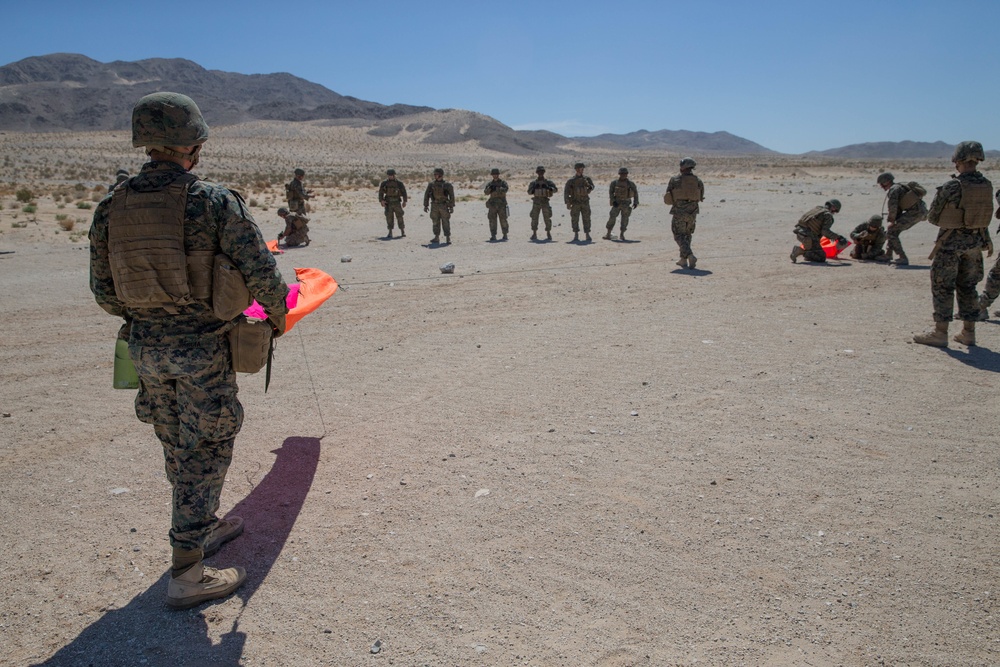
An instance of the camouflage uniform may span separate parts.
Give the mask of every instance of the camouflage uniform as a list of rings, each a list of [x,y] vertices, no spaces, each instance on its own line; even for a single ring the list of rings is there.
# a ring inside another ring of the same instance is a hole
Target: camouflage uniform
[[[817,207],[806,213],[792,231],[802,246],[801,255],[808,261],[823,263],[827,258],[819,238],[823,237],[840,242],[847,242],[843,237],[833,232],[831,228],[834,221],[834,215],[825,207]]]
[[[906,185],[899,183],[894,183],[887,192],[887,220],[888,226],[886,234],[889,254],[895,253],[902,259],[907,258],[899,239],[901,233],[913,227],[919,222],[927,219],[928,213],[927,204],[920,198],[914,206],[902,211],[899,204],[901,197],[910,190]]]
[[[987,276],[986,282],[980,296],[980,305],[982,309],[981,317],[985,319],[987,315],[987,309],[1000,295],[1000,257],[999,255]],[[998,207],[995,217],[1000,218],[1000,190],[998,190],[995,195]]]
[[[434,236],[436,241],[443,230],[446,240],[450,239],[450,216],[454,209],[455,201],[453,185],[443,179],[431,181],[426,188],[423,199],[424,210],[427,211],[430,202],[430,218],[432,222]]]
[[[667,193],[671,193],[679,188],[685,175],[690,175],[696,179],[700,196],[698,200],[684,199],[675,199],[669,212],[672,216],[671,227],[673,236],[679,248],[680,257],[682,261],[693,255],[691,244],[692,238],[695,231],[697,214],[701,211],[699,204],[704,198],[704,185],[700,178],[692,174],[681,173],[672,177],[668,183]]]
[[[855,243],[851,253],[851,258],[862,260],[877,260],[885,255],[884,245],[887,237],[886,230],[881,226],[882,219],[880,215],[874,216],[869,220],[860,224],[850,233],[850,237]]]
[[[289,211],[305,216],[306,211],[304,202],[312,196],[305,190],[302,180],[295,176],[286,186],[286,194]]]
[[[618,215],[621,214],[620,233],[623,236],[627,229],[632,209],[639,205],[637,186],[627,177],[623,176],[609,184],[609,203],[611,208],[606,226],[607,233],[605,238],[610,238],[611,231],[614,229]]]
[[[390,235],[394,227],[397,222],[400,232],[404,231],[404,206],[407,201],[407,194],[404,184],[396,179],[385,179],[379,186],[378,195],[379,202],[384,208],[386,222]]]
[[[504,238],[506,238],[509,232],[508,215],[506,195],[509,187],[506,181],[498,178],[485,183],[484,191],[488,198],[486,203],[491,240],[495,240],[498,230],[498,222]]]
[[[307,246],[310,244],[311,240],[308,235],[309,228],[308,227],[309,218],[303,215],[294,212],[290,212],[284,216],[285,223],[285,227],[279,239],[283,238],[287,247],[295,247],[303,244]]]
[[[129,352],[140,378],[140,387],[134,404],[138,419],[151,424],[164,449],[166,475],[173,488],[170,542],[176,548],[194,550],[203,549],[218,521],[219,498],[243,416],[226,333],[233,324],[216,319],[210,304],[199,301],[174,307],[175,314],[159,308],[127,309],[117,295],[109,257],[108,216],[113,195],[109,195],[97,206],[91,229],[90,285],[98,304],[111,314],[125,319],[124,333],[130,325]],[[184,243],[186,251],[222,252],[230,256],[243,275],[250,292],[271,316],[287,313],[285,299],[288,291],[251,215],[239,197],[222,186],[196,180],[189,188],[184,219]],[[143,192],[162,190],[187,171],[175,163],[152,161],[143,166],[141,172],[121,187]]]
[[[540,213],[543,217],[546,232],[551,234],[552,224],[552,209],[550,203],[550,197],[557,193],[558,189],[554,182],[545,178],[544,172],[528,185],[528,194],[532,196],[533,205],[530,212],[531,228],[533,232],[537,232]]]
[[[591,177],[580,174],[574,176],[567,181],[564,190],[564,201],[570,212],[571,218],[572,231],[577,235],[580,231],[580,220],[582,216],[584,234],[590,235],[591,229],[591,209],[589,195],[596,188]]]
[[[974,322],[980,319],[981,308],[976,288],[984,273],[982,250],[990,244],[988,228],[960,228],[954,229],[941,229],[938,234],[930,275],[933,306],[933,318],[935,322],[949,322],[953,320],[955,301],[958,301],[958,319],[968,322]],[[992,185],[978,170],[960,174],[939,188],[929,210],[928,220],[935,225],[939,225],[939,218],[947,205],[959,205],[962,200],[962,185]]]

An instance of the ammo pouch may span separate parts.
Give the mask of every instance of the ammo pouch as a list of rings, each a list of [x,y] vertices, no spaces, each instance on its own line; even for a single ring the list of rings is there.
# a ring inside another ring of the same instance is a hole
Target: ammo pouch
[[[245,317],[240,317],[228,334],[234,371],[244,373],[256,373],[268,364],[273,348],[273,334],[271,325],[265,320],[249,320]]]
[[[669,190],[664,194],[663,200],[665,205],[673,206],[675,203],[673,195],[673,191]]]
[[[251,305],[252,301],[251,297],[242,274],[227,255],[220,253],[214,256],[212,275],[212,301],[214,313],[220,320],[227,321],[231,320],[239,315]]]

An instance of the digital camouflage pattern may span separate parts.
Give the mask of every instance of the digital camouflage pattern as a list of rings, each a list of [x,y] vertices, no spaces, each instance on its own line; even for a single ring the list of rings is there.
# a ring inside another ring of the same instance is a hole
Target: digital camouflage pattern
[[[928,211],[926,203],[921,199],[912,207],[906,210],[901,210],[899,204],[901,197],[909,190],[904,184],[893,184],[887,192],[887,217],[888,227],[886,232],[887,238],[887,246],[890,253],[895,253],[902,258],[906,256],[898,236],[903,232],[911,228],[921,221],[927,219]]]
[[[632,209],[639,205],[637,185],[627,178],[619,178],[609,184],[609,203],[611,207],[606,228],[609,234],[614,229],[618,216],[621,215],[620,233],[624,234],[627,230]]]
[[[191,550],[202,548],[217,520],[218,499],[242,417],[226,334],[232,323],[216,319],[210,303],[197,302],[177,307],[174,314],[158,308],[126,310],[117,295],[110,267],[108,240],[108,214],[112,195],[108,195],[96,208],[90,232],[90,286],[98,304],[110,314],[124,318],[129,328],[129,351],[141,381],[134,408],[139,419],[152,425],[164,448],[167,476],[174,485],[171,542],[174,547]],[[189,189],[184,220],[185,251],[224,252],[243,275],[251,295],[272,315],[285,315],[288,289],[252,217],[238,196],[220,185],[197,180]],[[163,189],[186,171],[175,163],[151,161],[137,174],[127,185],[141,192]]]
[[[704,197],[704,185],[700,178],[691,174],[687,174],[696,178],[700,196],[699,200],[676,199],[668,212],[672,215],[671,226],[672,235],[679,248],[680,258],[684,260],[693,254],[691,244],[696,227],[696,219],[700,209],[699,203]],[[667,192],[672,192],[681,187],[682,177],[686,174],[682,173],[673,176],[668,182]]]
[[[577,235],[580,231],[580,222],[582,217],[584,233],[589,234],[591,230],[591,218],[592,214],[589,195],[595,188],[594,182],[589,176],[581,175],[575,175],[567,181],[564,190],[564,201],[571,215],[572,232]]]
[[[993,266],[987,275],[986,283],[980,295],[980,304],[983,310],[981,315],[985,320],[986,312],[986,308],[995,302],[1000,295],[1000,257],[999,255]],[[998,207],[995,217],[1000,218],[1000,189],[994,194]]]
[[[988,228],[976,229],[959,228],[955,229],[941,229],[938,234],[935,253],[931,268],[931,286],[933,306],[933,317],[935,322],[951,322],[954,318],[954,306],[958,303],[958,319],[972,322],[980,319],[981,307],[976,288],[984,274],[982,251],[990,245]],[[990,184],[988,180],[978,171],[958,175],[939,188],[929,210],[928,220],[937,226],[942,211],[949,205],[956,205],[961,202],[963,182],[973,185]]]
[[[449,182],[442,180],[430,181],[425,191],[423,199],[424,210],[427,211],[430,203],[430,217],[435,238],[439,237],[442,231],[446,237],[450,237],[450,216],[454,209],[455,201],[454,187]]]
[[[850,238],[855,242],[851,252],[851,258],[862,260],[875,260],[885,255],[884,247],[887,236],[886,231],[882,225],[881,216],[873,216],[873,218],[856,226],[850,234]]]
[[[529,183],[528,194],[532,196],[532,208],[530,212],[531,229],[537,232],[539,221],[539,216],[543,216],[546,232],[551,232],[552,224],[552,210],[550,202],[550,197],[557,193],[558,189],[554,182],[544,177],[543,173],[539,173],[539,177]]]
[[[378,199],[384,210],[387,228],[391,232],[397,223],[400,230],[404,230],[404,210],[403,205],[407,200],[407,193],[404,184],[400,181],[394,178],[383,180],[380,185],[378,192]]]
[[[132,147],[155,146],[188,146],[204,144],[209,135],[209,129],[198,106],[191,98],[179,93],[167,92],[156,92],[143,97],[134,106],[132,114]]]
[[[303,244],[308,245],[311,241],[308,235],[309,228],[308,227],[309,218],[303,215],[289,211],[284,217],[285,225],[284,231],[279,235],[279,240],[283,238],[287,246],[291,247],[295,247]]]
[[[491,237],[495,237],[498,232],[498,223],[503,235],[506,236],[509,232],[508,214],[506,194],[509,189],[507,182],[498,178],[485,183],[484,192],[488,198],[486,204],[488,215],[488,220]]]
[[[303,215],[306,213],[305,202],[311,196],[305,189],[302,181],[298,178],[293,178],[286,186],[286,196],[288,204],[288,208],[293,212]]]
[[[835,241],[840,241],[843,237],[833,232],[831,228],[835,218],[832,213],[824,207],[816,207],[820,209],[812,217],[812,226],[805,226],[798,223],[792,231],[801,244],[804,251],[803,256],[805,260],[822,263],[826,261],[826,255],[820,243],[820,238],[825,237]]]

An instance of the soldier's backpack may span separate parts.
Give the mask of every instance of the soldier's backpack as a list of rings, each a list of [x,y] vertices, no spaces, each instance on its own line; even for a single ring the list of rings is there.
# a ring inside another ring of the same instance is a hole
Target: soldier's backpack
[[[918,201],[922,200],[927,193],[926,189],[915,181],[911,181],[905,184],[906,192],[902,194],[899,200],[899,204],[900,210],[904,211],[909,209],[916,205]]]

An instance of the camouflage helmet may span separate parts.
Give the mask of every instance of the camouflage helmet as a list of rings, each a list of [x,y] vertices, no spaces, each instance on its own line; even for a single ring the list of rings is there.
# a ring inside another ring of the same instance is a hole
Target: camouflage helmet
[[[544,166],[538,166],[535,171],[539,174],[544,173],[545,173],[546,170]]]
[[[498,175],[500,174],[500,170],[497,168],[492,168],[490,172],[491,175]]]
[[[841,208],[841,202],[837,199],[831,199],[824,203],[826,208],[830,209],[833,213],[840,212]]]
[[[289,214],[290,212],[288,208],[286,207],[279,207],[277,210],[277,215],[283,217]]]
[[[586,168],[585,164],[581,162],[578,162],[574,164],[574,169],[584,169]]]
[[[618,171],[619,175],[625,174],[629,174],[629,170],[625,167],[621,167]]]
[[[396,175],[396,171],[394,169],[390,168],[391,169],[387,169],[386,174],[392,176],[392,175]]]
[[[883,172],[877,176],[876,180],[878,185],[890,184],[894,183],[894,175],[890,172]]]
[[[304,169],[300,168],[296,168],[295,170],[294,168],[294,175],[297,176],[303,176],[306,174],[305,173]]]
[[[437,175],[441,175],[443,176],[445,172],[442,168],[436,168],[433,170],[433,174]]]
[[[693,168],[697,165],[694,159],[689,157],[685,157],[681,159],[679,164],[680,168]]]
[[[208,139],[209,129],[196,103],[190,98],[182,94],[170,92],[158,92],[142,97],[134,106],[132,114],[132,147],[155,146],[184,146],[201,145]]]
[[[877,227],[881,226],[882,222],[882,215],[872,215],[867,222],[869,227]]]
[[[952,162],[962,162],[974,160],[979,161],[985,160],[985,156],[983,147],[981,143],[976,141],[963,141],[957,145],[952,157]]]
[[[123,168],[119,168],[116,173],[116,176],[123,176],[128,177],[129,175],[129,171]]]

